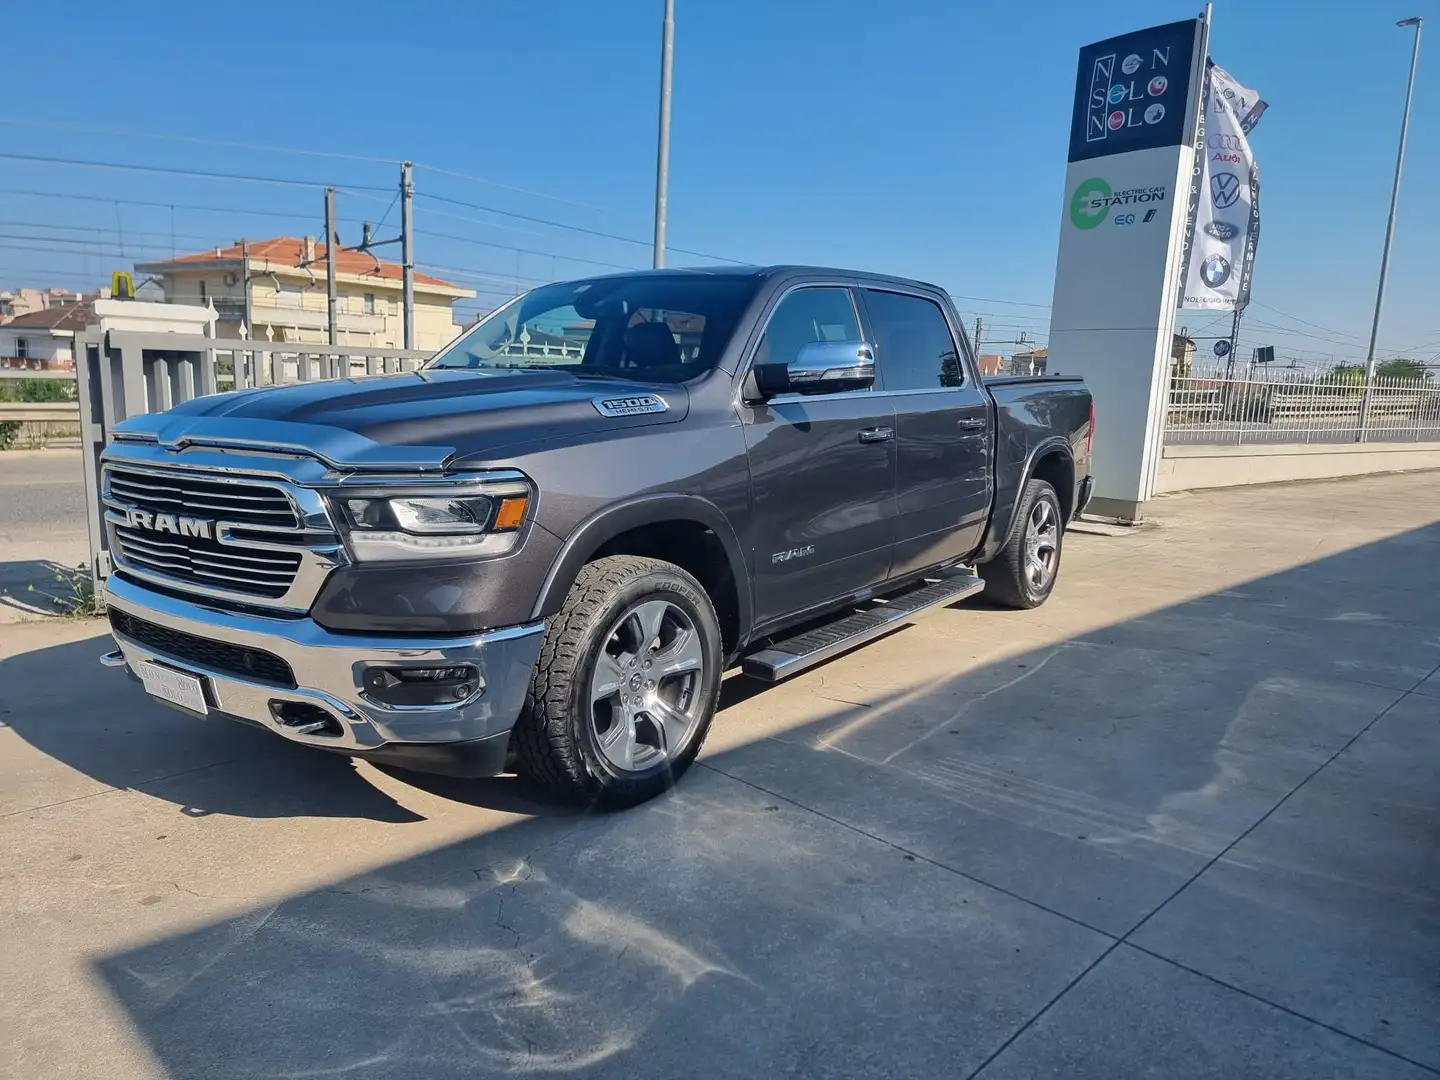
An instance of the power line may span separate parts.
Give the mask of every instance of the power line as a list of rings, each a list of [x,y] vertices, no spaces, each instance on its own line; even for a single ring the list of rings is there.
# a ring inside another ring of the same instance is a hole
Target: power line
[[[568,224],[530,215],[523,214],[425,192],[416,192],[417,198],[423,198],[468,209],[486,212],[610,240],[649,247],[653,245],[653,240],[644,240]],[[707,259],[743,265],[745,261],[715,255],[707,253],[670,246],[668,250]]]
[[[369,155],[278,146],[179,134],[139,131],[60,121],[50,121],[11,117],[0,117],[0,123],[13,125],[77,131],[83,133],[132,138],[143,138],[259,152],[296,155],[377,164],[400,165],[402,160]],[[430,172],[535,197],[608,213],[615,213],[607,208],[442,167],[416,162],[413,167]]]
[[[158,166],[76,159],[48,156],[18,154],[5,152],[0,154],[0,159],[36,163],[181,176],[192,178],[301,187],[319,189],[330,187],[351,192],[369,191],[390,193],[393,188],[370,185],[336,185],[293,178],[232,173],[225,173],[168,166]]]

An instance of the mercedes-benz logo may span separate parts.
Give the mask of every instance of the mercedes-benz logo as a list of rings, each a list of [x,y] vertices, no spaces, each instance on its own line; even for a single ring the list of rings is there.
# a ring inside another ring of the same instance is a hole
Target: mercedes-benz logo
[[[1233,205],[1239,200],[1241,191],[1239,176],[1232,172],[1218,172],[1211,177],[1210,184],[1213,204],[1220,209],[1225,209]]]

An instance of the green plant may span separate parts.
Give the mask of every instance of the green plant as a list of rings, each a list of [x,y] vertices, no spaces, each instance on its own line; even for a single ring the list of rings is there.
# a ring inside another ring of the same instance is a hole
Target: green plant
[[[58,591],[52,592],[37,588],[33,584],[27,587],[29,592],[38,592],[54,603],[61,614],[74,618],[96,617],[104,613],[103,601],[96,591],[91,573],[85,563],[73,568],[56,567],[54,577]]]
[[[0,425],[0,450],[9,449],[16,441],[23,426],[21,421],[2,421]]]

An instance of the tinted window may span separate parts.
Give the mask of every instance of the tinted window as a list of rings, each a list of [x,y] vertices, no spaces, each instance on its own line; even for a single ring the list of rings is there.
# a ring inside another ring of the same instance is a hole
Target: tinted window
[[[863,294],[876,349],[880,378],[886,390],[912,390],[959,386],[964,381],[956,344],[941,308],[933,301],[917,296],[866,289]]]
[[[514,300],[487,317],[431,362],[431,366],[494,370],[552,368],[576,374],[631,378],[645,381],[682,382],[713,369],[761,280],[756,276],[641,274],[609,277],[542,287]]]
[[[756,354],[754,363],[793,363],[804,344],[821,341],[860,341],[861,336],[855,311],[849,290],[837,287],[802,288],[788,294],[773,311]]]

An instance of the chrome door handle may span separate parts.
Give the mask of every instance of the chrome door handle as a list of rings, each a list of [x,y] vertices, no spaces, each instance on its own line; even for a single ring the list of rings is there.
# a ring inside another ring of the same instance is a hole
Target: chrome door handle
[[[893,438],[895,433],[893,427],[883,426],[862,430],[859,434],[859,442],[866,443],[882,442]]]
[[[968,418],[957,421],[957,426],[963,430],[972,431],[976,431],[983,430],[986,426],[986,420],[979,418]]]

